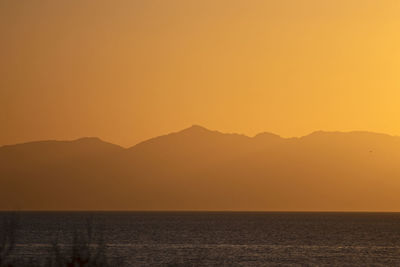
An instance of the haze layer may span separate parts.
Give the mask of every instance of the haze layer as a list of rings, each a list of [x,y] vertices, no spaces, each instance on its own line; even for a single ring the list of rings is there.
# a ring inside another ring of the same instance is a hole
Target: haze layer
[[[285,137],[302,136],[318,129],[348,131],[356,129],[400,135],[399,81],[400,57],[400,0],[338,0],[332,1],[310,0],[167,0],[121,0],[117,1],[99,0],[45,0],[27,1],[1,0],[0,6],[0,145],[51,139],[74,139],[84,136],[101,136],[105,140],[126,146],[196,123],[227,132],[237,132],[252,135],[265,130],[278,133]]]
[[[301,138],[285,139],[273,134],[264,133],[251,138],[247,136],[210,131],[200,126],[194,126],[182,131],[148,140],[128,149],[104,142],[97,138],[85,138],[74,141],[45,141],[0,147],[0,209],[39,210],[244,210],[329,211],[400,211],[400,137],[364,132],[317,132]]]

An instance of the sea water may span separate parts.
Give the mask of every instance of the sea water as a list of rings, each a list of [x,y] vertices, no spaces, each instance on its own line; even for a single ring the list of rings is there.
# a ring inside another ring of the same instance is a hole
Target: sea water
[[[373,265],[378,266],[400,266],[400,213],[307,213],[285,212],[20,212],[15,215],[18,221],[14,254],[19,258],[32,259],[44,259],[55,242],[65,246],[73,242],[73,236],[90,228],[94,242],[99,238],[105,244],[107,256],[111,259],[119,259],[127,266],[275,266],[333,265],[340,266],[348,265],[361,266]],[[0,221],[11,214],[3,212],[0,215]]]

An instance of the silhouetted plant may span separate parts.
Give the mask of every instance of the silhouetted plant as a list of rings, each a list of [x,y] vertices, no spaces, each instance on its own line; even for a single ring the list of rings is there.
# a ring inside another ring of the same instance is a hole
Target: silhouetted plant
[[[55,266],[76,267],[80,266],[91,267],[100,267],[111,266],[107,257],[106,246],[104,242],[102,232],[96,232],[96,236],[94,235],[92,222],[88,222],[85,230],[75,230],[73,234],[71,245],[60,245],[57,241],[53,242],[49,258],[46,264],[48,266]]]
[[[48,250],[47,255],[40,255],[40,259],[35,259],[31,258],[27,259],[22,258],[15,254],[13,254],[16,243],[16,235],[18,228],[18,221],[15,215],[11,215],[5,217],[0,225],[0,267],[18,267],[22,266],[37,267],[94,267],[123,266],[122,260],[111,262],[107,256],[107,248],[101,231],[94,232],[93,224],[89,221],[85,229],[76,229],[72,235],[72,244],[61,244],[55,239]]]
[[[16,239],[16,233],[18,225],[17,224],[17,219],[15,214],[7,214],[3,219],[0,225],[0,267],[7,266],[14,266],[14,262],[12,257],[12,253],[15,247]]]

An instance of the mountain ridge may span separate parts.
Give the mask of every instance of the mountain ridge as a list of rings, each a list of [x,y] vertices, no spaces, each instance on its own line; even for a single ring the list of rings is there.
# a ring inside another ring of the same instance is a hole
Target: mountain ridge
[[[283,138],[271,133],[262,133],[252,137],[209,130],[200,126],[193,126],[183,130],[147,140],[131,147],[125,148],[91,137],[68,141],[41,141],[0,147],[0,210],[20,209],[25,210],[246,210],[327,211],[340,210],[345,211],[400,210],[400,137],[362,131],[344,132],[328,132],[318,131],[299,138]]]
[[[277,134],[270,132],[261,132],[254,135],[250,136],[244,134],[234,133],[227,133],[215,130],[211,130],[207,128],[200,125],[195,124],[182,130],[176,131],[166,134],[158,136],[152,137],[148,139],[141,141],[134,145],[126,147],[121,146],[112,142],[104,141],[100,137],[90,136],[82,137],[75,139],[48,139],[23,142],[12,144],[7,144],[0,146],[0,148],[21,145],[26,145],[34,143],[47,142],[75,142],[89,140],[95,141],[93,140],[99,141],[117,146],[125,149],[129,149],[134,147],[142,143],[155,139],[181,133],[189,133],[198,132],[219,134],[228,135],[232,135],[245,137],[251,139],[258,138],[265,135],[266,136],[279,138],[288,140],[293,139],[301,139],[306,137],[318,135],[341,134],[356,134],[377,135],[391,137],[400,138],[398,135],[393,135],[385,133],[369,131],[360,130],[344,131],[335,131],[317,130],[305,135],[299,136],[287,137],[283,137]]]

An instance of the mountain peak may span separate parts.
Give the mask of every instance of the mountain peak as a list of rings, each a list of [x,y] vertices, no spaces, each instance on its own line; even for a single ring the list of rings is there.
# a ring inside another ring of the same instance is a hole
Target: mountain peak
[[[205,131],[203,130],[209,131],[209,130],[202,126],[201,125],[193,124],[193,125],[186,129],[187,130],[193,130],[197,131],[200,130]]]
[[[192,125],[192,126],[181,131],[179,132],[184,133],[199,133],[212,132],[212,131],[202,126],[198,125]]]

